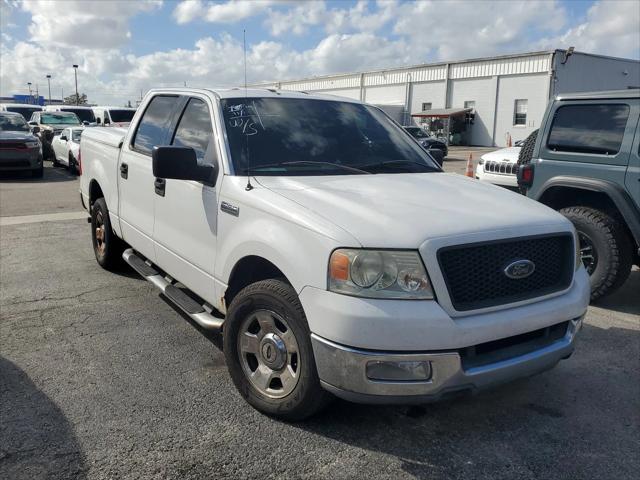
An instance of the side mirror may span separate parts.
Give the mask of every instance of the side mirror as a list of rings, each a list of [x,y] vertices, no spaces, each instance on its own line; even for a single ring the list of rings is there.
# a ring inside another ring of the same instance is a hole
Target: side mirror
[[[111,123],[109,119],[107,118],[105,118],[103,124],[105,125],[109,125]]]
[[[66,135],[61,135],[60,138],[62,140],[67,141],[68,139]]]
[[[39,126],[33,126],[31,130],[32,130],[32,133],[36,134],[40,132],[40,130],[41,130]]]
[[[87,126],[91,125],[90,124],[90,122],[89,122],[85,120],[86,121],[82,121],[82,125]]]
[[[101,120],[98,116],[98,118],[96,118],[96,124],[100,125],[101,124]]]
[[[30,121],[27,123],[31,126],[37,126],[38,124],[38,122],[36,121]]]
[[[195,150],[190,147],[166,146],[155,146],[152,151],[152,167],[153,175],[158,178],[170,179],[189,180],[198,181],[211,186],[215,186],[218,172],[218,166],[198,164]]]
[[[428,151],[429,153],[439,166],[442,167],[444,158],[444,154],[442,150],[436,149],[429,149]]]

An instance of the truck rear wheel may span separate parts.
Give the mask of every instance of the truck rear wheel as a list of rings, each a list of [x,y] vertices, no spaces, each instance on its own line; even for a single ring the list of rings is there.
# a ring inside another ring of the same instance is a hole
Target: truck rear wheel
[[[113,270],[122,265],[122,253],[125,247],[124,243],[115,235],[111,227],[109,215],[106,203],[104,198],[99,198],[93,204],[91,210],[91,233],[94,252],[97,262],[104,268],[108,270]]]
[[[591,300],[594,301],[613,292],[625,282],[630,273],[632,264],[633,254],[631,243],[627,234],[619,222],[602,211],[587,207],[577,206],[561,209],[560,212],[574,224],[579,236],[582,261],[590,276],[591,292]]]
[[[303,309],[293,288],[283,280],[271,279],[257,282],[244,288],[233,300],[228,310],[224,326],[224,350],[227,366],[236,387],[245,400],[258,410],[272,416],[291,421],[302,420],[320,411],[332,396],[322,388],[316,370],[309,329]]]

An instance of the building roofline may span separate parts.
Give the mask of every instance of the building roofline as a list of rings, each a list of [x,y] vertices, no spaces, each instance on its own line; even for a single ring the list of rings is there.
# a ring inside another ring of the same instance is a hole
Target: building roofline
[[[371,70],[350,72],[344,72],[332,74],[314,76],[284,80],[276,80],[257,83],[250,85],[253,87],[258,87],[268,85],[321,80],[325,79],[355,76],[360,75],[385,73],[397,71],[406,71],[418,68],[443,66],[459,64],[472,63],[495,60],[503,60],[526,57],[544,55],[553,55],[559,52],[563,53],[567,51],[566,49],[553,49],[551,50],[546,50],[509,54],[486,57],[481,57],[441,62],[425,63]],[[594,57],[605,58],[614,60],[633,61],[640,62],[640,61],[626,58],[587,53],[574,50],[573,54],[577,54]]]

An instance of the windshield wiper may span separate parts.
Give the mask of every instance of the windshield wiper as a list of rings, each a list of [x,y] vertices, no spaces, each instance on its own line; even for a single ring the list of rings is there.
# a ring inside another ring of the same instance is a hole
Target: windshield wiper
[[[243,169],[246,174],[249,171],[256,171],[267,168],[277,167],[284,166],[307,165],[326,165],[357,173],[364,174],[369,174],[373,173],[359,168],[349,166],[330,162],[322,161],[311,161],[301,160],[299,161],[294,161],[265,164],[257,166]]]
[[[383,167],[395,164],[408,164],[417,165],[426,169],[430,171],[438,171],[435,168],[427,164],[410,160],[405,160],[399,159],[401,160],[391,160],[376,162],[365,164],[357,165],[358,168],[364,169],[374,167]]]

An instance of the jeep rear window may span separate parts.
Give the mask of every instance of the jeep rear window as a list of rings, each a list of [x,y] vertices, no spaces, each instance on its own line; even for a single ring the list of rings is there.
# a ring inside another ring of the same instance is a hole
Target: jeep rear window
[[[555,151],[615,155],[620,149],[629,113],[629,104],[589,104],[587,105],[569,105],[558,108],[554,116],[547,144],[548,148]]]
[[[441,170],[426,151],[415,142],[399,127],[377,108],[351,102],[298,98],[249,97],[223,99],[221,102],[231,158],[237,175],[247,174],[247,168],[257,175],[335,175],[371,173],[422,173]]]

